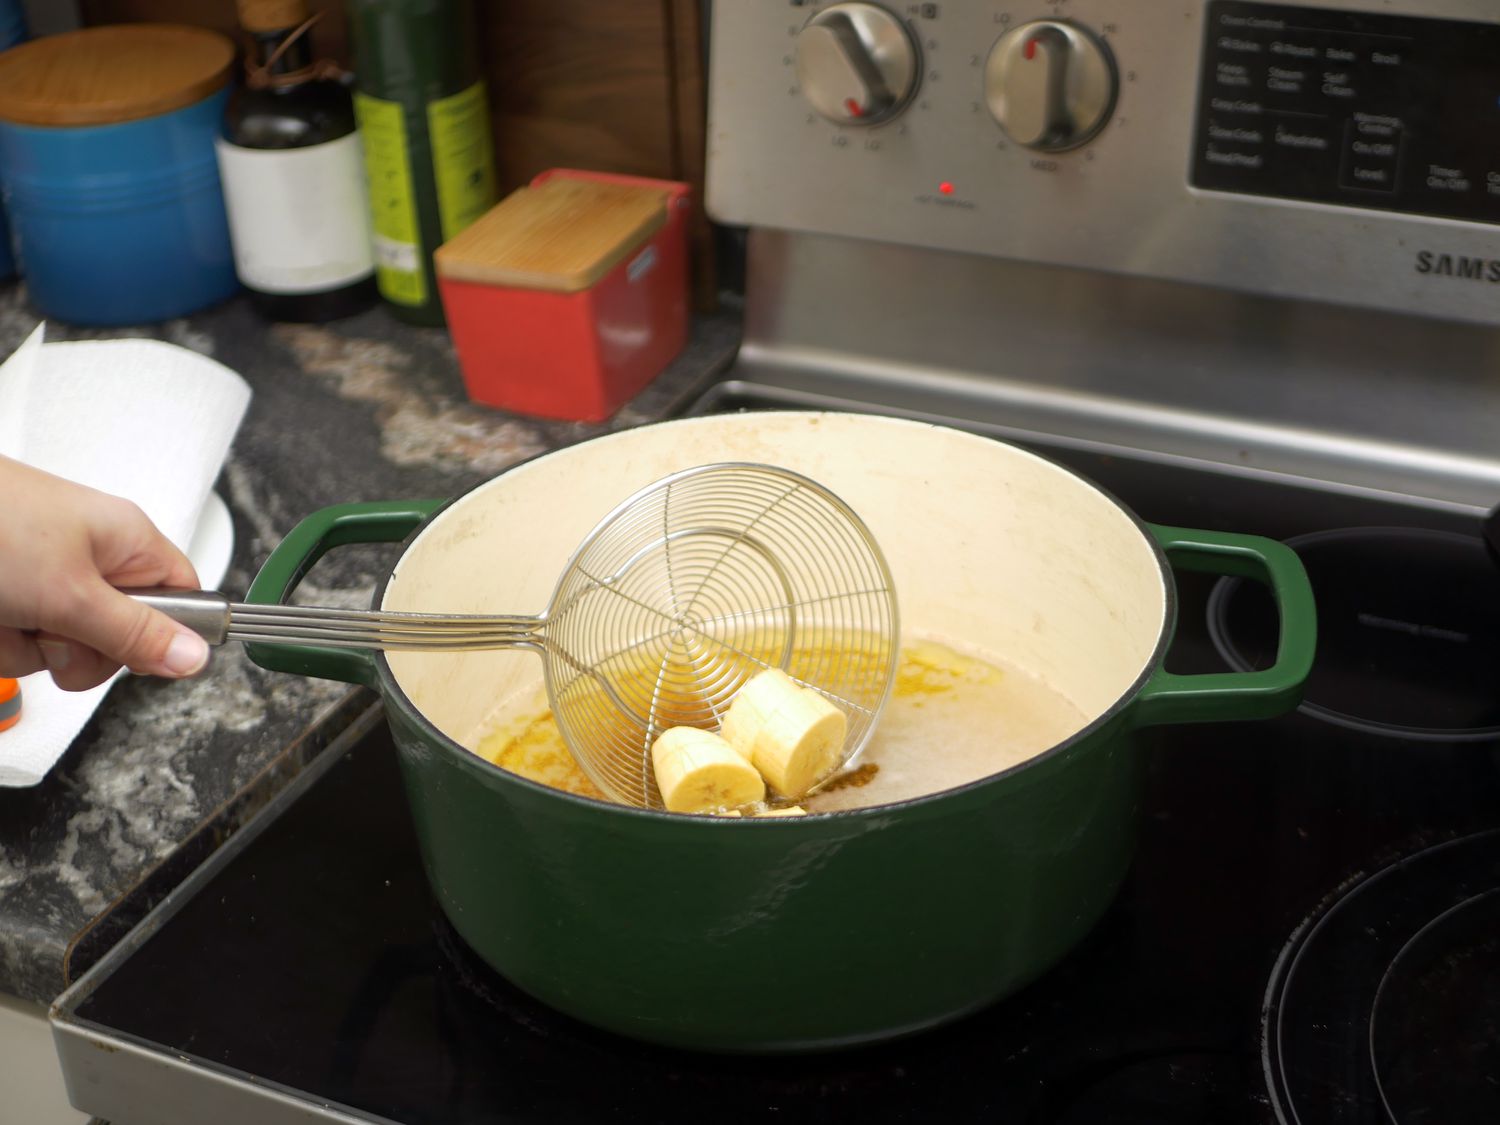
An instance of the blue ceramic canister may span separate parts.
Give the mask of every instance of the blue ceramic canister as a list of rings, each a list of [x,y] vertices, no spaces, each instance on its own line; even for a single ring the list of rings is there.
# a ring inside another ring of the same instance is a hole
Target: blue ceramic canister
[[[30,300],[41,315],[78,324],[115,325],[155,321],[186,314],[229,297],[238,289],[214,150],[223,115],[234,48],[228,39],[209,30],[165,24],[139,24],[91,28],[33,40],[0,54],[0,182]]]

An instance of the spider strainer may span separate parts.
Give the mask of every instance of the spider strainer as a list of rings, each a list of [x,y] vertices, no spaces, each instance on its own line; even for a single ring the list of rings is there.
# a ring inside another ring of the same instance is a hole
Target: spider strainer
[[[542,653],[548,700],[569,749],[599,790],[616,801],[639,807],[662,808],[650,757],[650,745],[670,725],[716,728],[738,689],[764,668],[778,668],[841,708],[849,722],[843,761],[849,762],[865,747],[893,683],[899,634],[896,598],[887,562],[863,521],[836,495],[799,473],[763,464],[723,463],[690,468],[661,479],[625,500],[596,525],[568,561],[546,611],[537,617],[416,614],[234,604],[215,594],[134,594],[200,632],[212,643],[234,640],[413,650],[531,647]]]
[[[685,470],[639,491],[601,522],[576,553],[559,584],[544,625],[547,685],[557,723],[580,765],[603,792],[628,804],[661,807],[648,752],[657,735],[673,724],[715,728],[741,684],[766,667],[780,668],[842,709],[848,720],[845,762],[866,745],[892,684],[897,659],[898,605],[886,560],[862,520],[839,498],[806,476],[763,464],[718,464]]]

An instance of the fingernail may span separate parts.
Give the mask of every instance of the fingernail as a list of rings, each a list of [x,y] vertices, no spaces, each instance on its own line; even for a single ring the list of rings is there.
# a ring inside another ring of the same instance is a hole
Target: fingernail
[[[166,651],[163,662],[166,669],[171,673],[178,676],[190,676],[201,670],[209,660],[209,648],[205,640],[195,633],[180,631],[175,633]]]
[[[66,669],[71,662],[71,651],[69,646],[66,642],[38,639],[36,643],[42,657],[50,672],[58,672]]]

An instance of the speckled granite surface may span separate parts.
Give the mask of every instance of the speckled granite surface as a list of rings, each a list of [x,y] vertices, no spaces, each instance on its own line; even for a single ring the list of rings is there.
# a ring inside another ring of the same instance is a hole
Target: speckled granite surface
[[[328,738],[371,701],[348,686],[264,672],[232,644],[218,651],[208,672],[189,683],[127,678],[116,686],[87,729],[39,787],[0,791],[0,992],[48,1001],[84,968],[71,955],[80,934],[111,932],[98,924],[124,898],[140,913],[143,886],[157,899],[174,880],[170,858],[201,853],[296,769],[295,755]],[[731,314],[699,321],[687,350],[657,381],[607,425],[528,421],[468,403],[446,331],[405,326],[379,308],[330,326],[270,325],[238,299],[196,316],[143,329],[94,331],[49,324],[48,340],[151,336],[198,350],[242,373],[255,394],[218,486],[234,517],[236,547],[224,590],[240,595],[272,548],[299,519],[318,508],[340,501],[450,496],[536,453],[667,415],[702,382],[727,365],[738,342],[737,322]],[[394,558],[394,547],[364,547],[336,550],[310,573],[298,600],[367,606],[378,578]],[[8,355],[37,324],[19,286],[0,289],[0,355]]]

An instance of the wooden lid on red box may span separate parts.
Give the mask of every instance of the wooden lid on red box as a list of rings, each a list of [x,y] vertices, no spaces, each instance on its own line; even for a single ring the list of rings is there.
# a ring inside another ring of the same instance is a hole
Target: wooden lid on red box
[[[518,189],[434,253],[436,273],[444,279],[510,287],[575,292],[590,288],[666,223],[669,198],[665,191],[650,186],[560,178]]]

